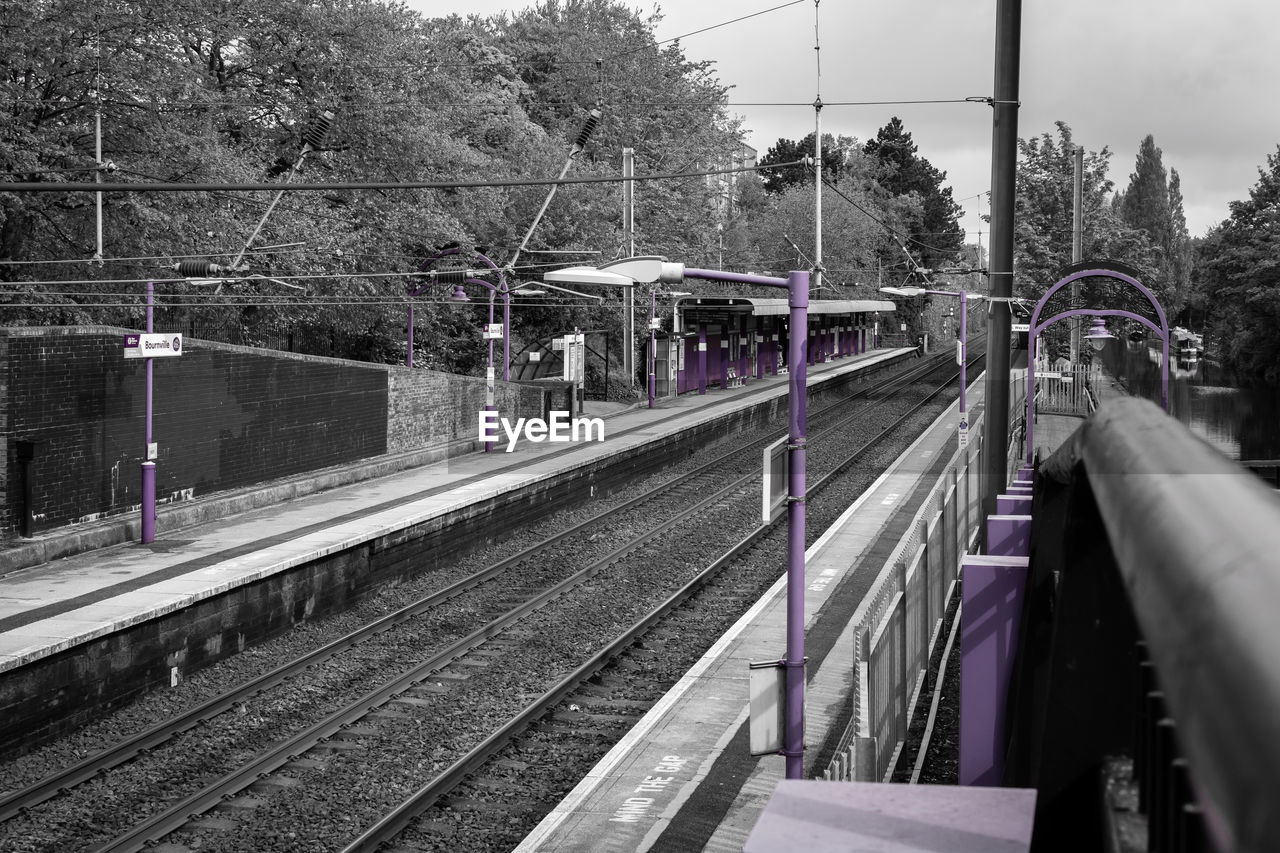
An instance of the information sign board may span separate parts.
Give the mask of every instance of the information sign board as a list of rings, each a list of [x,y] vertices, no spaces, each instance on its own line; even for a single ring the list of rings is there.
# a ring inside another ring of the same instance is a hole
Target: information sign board
[[[581,333],[564,335],[563,346],[564,353],[562,378],[566,381],[581,383],[585,382],[585,335]]]
[[[182,335],[178,333],[161,333],[149,334],[132,334],[124,336],[124,355],[125,359],[136,358],[173,357],[182,356]]]

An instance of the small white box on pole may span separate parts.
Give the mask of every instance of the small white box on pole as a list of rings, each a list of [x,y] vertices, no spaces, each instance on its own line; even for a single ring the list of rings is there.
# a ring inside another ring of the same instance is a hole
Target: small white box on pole
[[[751,755],[775,754],[781,750],[784,719],[783,684],[783,666],[781,661],[749,662],[749,748]]]
[[[777,519],[786,505],[788,494],[789,466],[789,456],[787,446],[788,439],[784,436],[763,449],[762,518],[763,524],[769,524]]]

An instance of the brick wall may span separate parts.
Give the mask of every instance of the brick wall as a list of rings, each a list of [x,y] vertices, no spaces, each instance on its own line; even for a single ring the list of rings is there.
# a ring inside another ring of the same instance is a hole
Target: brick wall
[[[486,379],[479,377],[471,377],[393,366],[389,371],[388,452],[397,452],[454,440],[476,440],[478,432],[478,416],[486,402]],[[562,383],[504,383],[499,380],[495,388],[495,405],[500,415],[513,420],[520,417],[543,417],[546,402],[543,396],[558,399],[566,396],[559,387]],[[567,408],[567,403],[552,408]]]
[[[177,499],[241,486],[386,452],[386,373],[350,362],[308,357],[284,357],[248,348],[188,341],[183,356],[153,360],[153,440],[158,443],[157,499]],[[145,361],[122,358],[123,329],[95,328],[5,329],[8,353],[7,440],[10,471],[17,438],[39,440],[33,466],[35,531],[126,511],[140,502],[140,464],[144,450]],[[11,493],[6,501],[9,531],[16,527],[18,496]]]
[[[158,443],[157,498],[161,501],[194,497],[378,455],[476,439],[478,412],[484,407],[485,379],[389,365],[372,364],[185,339],[183,356],[153,360],[153,440]],[[108,327],[0,328],[0,434],[5,440],[0,458],[0,537],[18,531],[20,501],[14,442],[33,438],[40,441],[33,465],[35,532],[130,511],[140,503],[140,465],[144,448],[145,361],[123,359],[123,337],[129,330]],[[547,408],[567,408],[560,383],[497,383],[496,405],[505,418],[541,416]]]

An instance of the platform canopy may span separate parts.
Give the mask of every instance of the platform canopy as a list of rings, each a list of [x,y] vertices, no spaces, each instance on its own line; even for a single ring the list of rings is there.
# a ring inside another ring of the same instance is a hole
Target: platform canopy
[[[785,316],[789,314],[788,300],[779,298],[717,297],[688,296],[680,299],[679,304],[686,313],[701,308],[732,313],[748,313],[755,316]],[[844,314],[882,312],[893,312],[896,304],[891,301],[878,299],[861,300],[812,300],[809,304],[809,314]]]

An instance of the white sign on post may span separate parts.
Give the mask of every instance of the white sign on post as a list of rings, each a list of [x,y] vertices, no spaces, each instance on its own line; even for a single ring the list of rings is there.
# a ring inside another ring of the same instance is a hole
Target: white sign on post
[[[958,447],[962,450],[968,447],[969,441],[969,419],[967,413],[962,413],[959,424],[958,433]]]
[[[182,340],[182,335],[178,333],[163,333],[149,334],[132,334],[124,336],[124,355],[125,359],[138,358],[171,357],[181,356],[183,351]]]
[[[495,400],[495,367],[489,366],[486,373],[486,402],[488,407],[493,408]]]
[[[789,481],[789,458],[787,446],[788,438],[784,436],[763,449],[762,522],[769,525],[776,519],[785,507],[787,502]]]
[[[785,707],[783,691],[784,669],[780,661],[749,662],[749,750],[752,755],[772,754],[781,750]]]
[[[487,340],[501,340],[503,337],[503,324],[499,323],[490,323],[485,325],[482,331],[482,339]]]
[[[563,339],[564,361],[563,380],[581,383],[585,381],[585,336],[581,333],[565,335]]]

